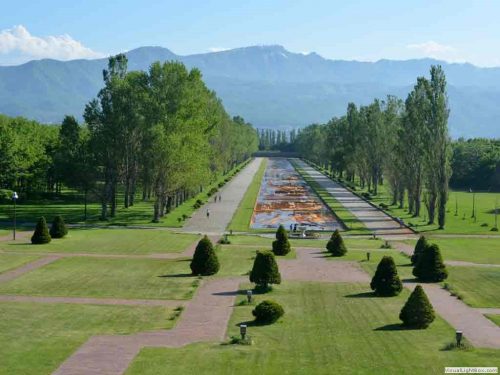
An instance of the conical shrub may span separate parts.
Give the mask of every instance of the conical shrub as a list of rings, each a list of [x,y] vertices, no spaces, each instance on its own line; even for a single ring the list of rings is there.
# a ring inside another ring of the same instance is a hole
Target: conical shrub
[[[401,291],[403,286],[401,281],[398,275],[396,266],[392,257],[390,256],[384,256],[378,264],[377,269],[373,278],[370,285],[372,290],[374,290],[375,294],[381,296],[394,296],[398,295]]]
[[[348,252],[339,231],[335,230],[332,235],[326,246],[327,250],[334,256],[339,257],[344,255]]]
[[[431,244],[426,247],[423,251],[419,257],[418,262],[413,270],[413,275],[417,277],[420,281],[425,282],[439,282],[444,280],[447,278],[448,274],[439,249],[438,244]]]
[[[425,236],[420,236],[420,237],[415,246],[413,255],[411,257],[411,261],[414,266],[418,263],[418,260],[421,255],[426,247],[429,245]]]
[[[405,304],[400,313],[399,317],[403,324],[405,326],[409,328],[424,329],[428,327],[432,323],[435,318],[435,314],[432,306],[422,287],[417,285]]]
[[[45,244],[50,243],[51,239],[51,237],[49,233],[46,221],[44,217],[40,217],[37,222],[35,230],[31,238],[31,243],[34,244]]]
[[[275,255],[282,256],[287,254],[291,251],[291,247],[288,238],[287,233],[285,229],[282,225],[280,225],[276,233],[276,239],[272,244],[272,250]]]
[[[253,267],[250,273],[250,281],[256,284],[260,289],[264,291],[268,290],[268,284],[281,284],[281,276],[274,255],[271,251],[257,251],[255,260],[254,261]]]
[[[212,243],[208,237],[204,236],[199,242],[196,247],[190,266],[193,275],[198,275],[207,276],[215,274],[219,271],[220,265]]]
[[[52,238],[62,238],[67,235],[68,231],[63,218],[61,218],[63,217],[59,215],[54,217],[50,231],[50,234]]]

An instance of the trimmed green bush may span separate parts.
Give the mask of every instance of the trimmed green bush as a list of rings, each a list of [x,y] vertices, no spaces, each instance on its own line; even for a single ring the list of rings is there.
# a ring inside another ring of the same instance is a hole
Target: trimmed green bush
[[[326,246],[326,248],[332,255],[333,256],[339,257],[344,255],[348,252],[339,231],[336,229],[333,233],[331,237]]]
[[[50,236],[53,238],[62,238],[66,236],[68,232],[68,231],[63,218],[59,215],[56,215],[54,219],[51,226],[50,232]]]
[[[45,218],[44,217],[40,217],[36,225],[36,227],[34,232],[31,238],[31,243],[34,244],[45,244],[50,243],[51,239]]]
[[[250,281],[256,284],[261,290],[266,291],[269,289],[268,286],[270,284],[281,284],[281,276],[279,272],[278,267],[274,255],[271,251],[257,251],[255,260],[254,261],[253,267],[250,273]]]
[[[371,289],[374,290],[376,295],[385,297],[398,295],[401,291],[403,286],[401,281],[398,275],[396,266],[392,257],[390,256],[384,256],[379,263],[376,271],[370,284]]]
[[[400,313],[399,317],[403,324],[405,326],[409,328],[424,329],[428,327],[432,323],[435,318],[435,314],[432,306],[422,287],[417,285],[405,304]]]
[[[281,225],[280,225],[276,233],[276,239],[272,244],[272,250],[274,254],[280,256],[288,254],[291,250],[291,248],[285,228]]]
[[[427,246],[419,257],[418,262],[415,266],[413,270],[413,275],[417,277],[420,281],[427,282],[439,282],[445,280],[448,276],[448,274],[439,249],[438,244],[432,244]]]
[[[220,265],[212,243],[208,237],[204,236],[199,242],[196,247],[190,266],[193,275],[198,275],[207,276],[215,274],[219,271]]]
[[[425,236],[420,236],[420,237],[415,246],[413,255],[411,257],[411,261],[414,266],[418,263],[418,260],[421,255],[426,247],[429,245]]]
[[[277,321],[280,317],[284,315],[284,310],[282,306],[276,302],[271,300],[265,300],[258,304],[252,312],[255,318],[256,323],[261,324],[271,324]]]

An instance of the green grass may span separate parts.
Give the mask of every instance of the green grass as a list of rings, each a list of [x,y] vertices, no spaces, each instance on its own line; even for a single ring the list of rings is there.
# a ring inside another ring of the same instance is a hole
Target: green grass
[[[0,249],[7,251],[34,252],[89,253],[110,254],[140,254],[144,255],[158,253],[171,253],[182,252],[200,237],[194,234],[178,233],[174,233],[167,230],[145,229],[116,229],[70,229],[67,237],[60,239],[54,239],[49,244],[41,245],[31,245],[29,238],[21,240],[5,242],[0,242]]]
[[[42,304],[32,303],[2,302],[0,306],[0,369],[0,374],[40,374],[50,374],[67,358],[93,335],[100,334],[127,334],[149,330],[171,328],[174,323],[172,310],[155,306],[110,306],[59,304]]]
[[[486,317],[492,321],[497,325],[500,327],[500,315],[495,315],[487,314]]]
[[[274,239],[269,237],[255,236],[234,235],[228,237],[230,240],[232,245],[259,246],[265,246],[269,247]],[[379,249],[384,242],[378,239],[376,240],[357,238],[344,238],[344,241],[348,249],[358,249],[362,250]],[[291,247],[302,247],[325,248],[327,241],[326,239],[290,239]]]
[[[302,168],[292,161],[291,162],[296,170],[302,177],[312,188],[315,192],[345,225],[349,231],[349,234],[364,234],[371,233],[369,229],[349,210],[343,206],[340,202],[331,195]]]
[[[0,273],[2,273],[19,267],[25,264],[35,260],[39,258],[38,256],[30,255],[6,254],[0,254]]]
[[[190,298],[198,282],[197,279],[186,274],[191,272],[189,268],[189,262],[182,260],[169,261],[144,259],[118,259],[102,258],[73,257],[69,258],[63,258],[6,283],[0,284],[0,294],[19,295],[48,296],[89,297],[137,299],[186,299]]]
[[[240,204],[227,228],[228,230],[241,231],[248,231],[253,213],[255,204],[260,188],[262,179],[266,169],[267,163],[267,159],[263,159],[256,174],[254,176]]]
[[[208,198],[206,193],[213,187],[217,188],[219,183],[224,182],[226,177],[234,176],[237,170],[247,163],[245,162],[234,168],[225,175],[218,176],[214,181],[204,187],[204,191],[175,208],[157,223],[152,223],[154,199],[142,202],[141,195],[137,194],[134,205],[128,208],[123,208],[123,193],[119,192],[116,216],[104,222],[99,221],[100,211],[100,203],[94,199],[88,205],[88,219],[86,223],[103,226],[112,225],[139,225],[171,227],[183,227],[184,221],[177,220],[185,215],[189,216],[196,210],[192,207],[198,198],[205,203]],[[62,215],[67,223],[84,223],[84,205],[83,195],[71,191],[67,191],[56,198],[33,201],[25,201],[23,195],[19,198],[17,206],[17,217],[18,223],[34,223],[41,216],[45,216],[49,223],[57,215]],[[4,226],[11,225],[13,214],[13,204],[1,204],[0,209],[0,221]]]
[[[220,271],[217,276],[247,275],[251,269],[256,255],[256,250],[271,250],[271,246],[241,247],[234,245],[223,245],[219,247],[217,254],[221,265]],[[276,256],[276,259],[293,259],[296,257],[296,253],[293,249],[290,253],[285,256]]]
[[[444,345],[454,340],[454,330],[439,318],[426,330],[398,330],[399,321],[398,314],[409,292],[404,291],[401,296],[392,298],[365,297],[366,286],[358,284],[304,283],[288,282],[276,288],[269,296],[285,306],[285,315],[281,320],[270,326],[249,326],[248,331],[254,342],[252,346],[197,344],[176,349],[162,348],[144,348],[128,369],[127,374],[158,374],[162,373],[183,374],[197,373],[204,374],[410,374],[442,374],[445,366],[497,366],[500,352],[494,350],[442,351]],[[228,335],[238,335],[238,324],[252,319],[252,306],[237,306],[230,320]],[[263,300],[264,296],[257,296],[258,300]]]
[[[449,272],[449,276],[446,282],[454,293],[458,294],[464,302],[473,307],[491,307],[496,308],[500,307],[500,267],[447,267]]]
[[[487,264],[500,264],[500,238],[445,238],[429,237],[429,241],[439,245],[442,255],[445,260],[453,260]],[[415,245],[416,241],[414,240],[408,240],[404,242]]]

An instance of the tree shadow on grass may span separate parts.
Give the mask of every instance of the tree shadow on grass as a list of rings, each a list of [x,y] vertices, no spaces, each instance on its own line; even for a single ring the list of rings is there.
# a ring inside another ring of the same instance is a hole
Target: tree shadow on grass
[[[348,298],[372,298],[377,297],[374,292],[361,292],[363,293],[358,293],[346,295],[343,297]]]
[[[407,327],[403,325],[400,323],[396,323],[394,324],[390,324],[376,328],[375,327],[374,331],[395,331],[412,330],[412,328]]]
[[[160,275],[157,277],[164,278],[174,278],[193,277],[195,276],[191,273],[178,273],[176,274],[170,274]]]

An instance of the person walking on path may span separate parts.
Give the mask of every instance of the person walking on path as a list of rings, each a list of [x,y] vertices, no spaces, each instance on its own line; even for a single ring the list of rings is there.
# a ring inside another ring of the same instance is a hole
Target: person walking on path
[[[219,196],[219,201],[220,203],[222,198],[220,194]]]
[[[207,219],[208,219],[210,215],[210,211],[207,207],[206,214]]]

